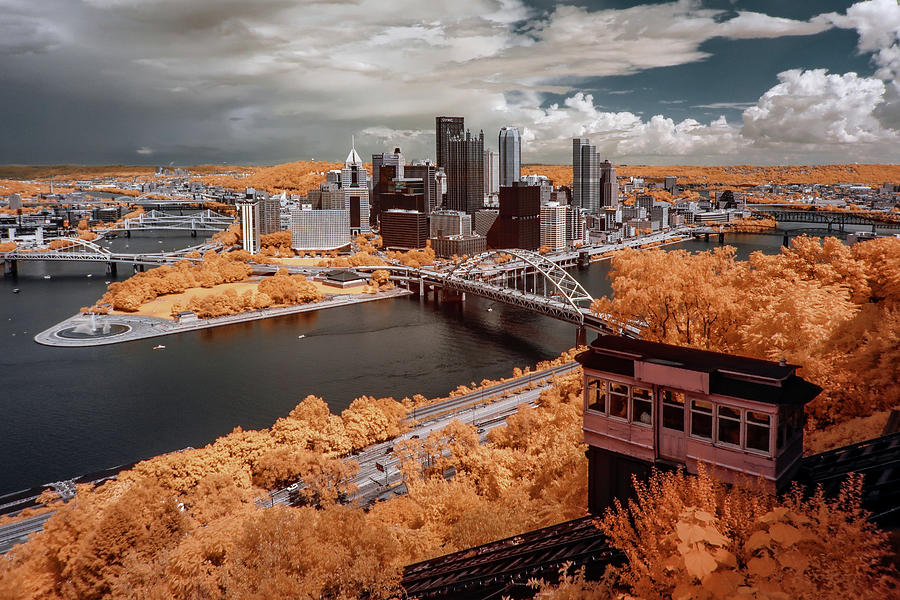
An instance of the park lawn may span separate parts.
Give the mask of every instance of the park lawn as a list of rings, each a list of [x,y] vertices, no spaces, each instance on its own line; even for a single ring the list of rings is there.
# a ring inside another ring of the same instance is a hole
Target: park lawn
[[[176,304],[187,305],[191,297],[197,296],[202,297],[221,293],[232,288],[239,296],[249,290],[255,291],[261,279],[257,277],[240,282],[220,284],[210,288],[194,287],[180,293],[161,296],[143,305],[136,312],[113,311],[114,314],[147,316],[173,320],[172,309]],[[344,289],[326,286],[320,282],[310,281],[321,294],[344,295],[353,295],[365,293],[362,286]]]

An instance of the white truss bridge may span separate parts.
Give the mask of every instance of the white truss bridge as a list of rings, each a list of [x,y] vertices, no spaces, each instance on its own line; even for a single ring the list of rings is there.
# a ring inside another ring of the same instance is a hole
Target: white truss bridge
[[[474,256],[460,263],[448,271],[410,270],[407,275],[411,285],[417,277],[423,292],[425,284],[464,294],[471,294],[499,302],[523,308],[583,327],[605,331],[612,330],[609,317],[595,315],[589,310],[594,299],[574,277],[557,263],[537,253],[524,250],[511,249],[489,251]],[[637,336],[639,329],[636,325],[627,324],[620,333]],[[501,257],[501,264],[495,261]]]
[[[235,222],[235,218],[209,210],[185,215],[173,215],[155,209],[135,217],[126,219],[107,228],[103,229],[103,233],[109,233],[123,231],[158,230],[218,232],[227,229]]]
[[[166,264],[171,264],[184,260],[201,260],[185,258],[186,254],[196,251],[202,254],[207,251],[221,248],[221,244],[217,242],[210,242],[170,252],[150,253],[121,253],[111,252],[95,243],[77,238],[64,238],[53,240],[63,242],[65,246],[57,249],[21,247],[9,252],[4,253],[0,252],[0,259],[7,262],[18,261],[62,261],[116,263],[129,263],[137,265],[149,265],[156,266]]]

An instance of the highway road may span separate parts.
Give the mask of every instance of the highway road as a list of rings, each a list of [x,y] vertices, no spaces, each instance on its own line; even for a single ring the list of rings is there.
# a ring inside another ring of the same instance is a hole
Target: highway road
[[[0,554],[6,554],[14,545],[25,542],[29,536],[41,530],[44,523],[56,511],[53,511],[32,517],[0,528]]]
[[[350,481],[357,486],[357,492],[350,500],[365,506],[377,499],[405,492],[399,467],[399,459],[391,452],[397,442],[415,437],[425,438],[433,431],[444,428],[456,419],[476,426],[483,444],[489,431],[495,427],[504,425],[508,416],[517,412],[522,406],[533,408],[541,392],[552,386],[552,377],[569,373],[579,366],[573,362],[539,372],[530,373],[526,376],[417,409],[408,416],[414,425],[406,432],[395,438],[370,446],[357,454],[348,456],[343,460],[357,462],[360,467],[359,474]],[[294,504],[296,497],[293,492],[302,489],[302,481],[271,492],[263,504],[270,506],[278,504]],[[535,382],[543,382],[533,389],[525,389],[490,403],[482,403],[484,399],[528,387]]]

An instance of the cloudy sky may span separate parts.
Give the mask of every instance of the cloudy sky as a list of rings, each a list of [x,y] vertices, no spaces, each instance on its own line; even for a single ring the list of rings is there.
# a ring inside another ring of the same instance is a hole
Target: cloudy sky
[[[618,163],[677,164],[900,162],[900,5],[897,0],[834,1],[830,0],[683,0],[672,2],[617,0],[451,0],[0,0],[0,163],[273,163],[312,158],[343,161],[353,133],[364,157],[400,145],[409,158],[434,157],[434,115],[465,115],[467,126],[485,131],[489,146],[496,148],[498,129],[505,125],[517,125],[525,136],[525,162],[570,162],[572,136],[590,136],[604,155]]]

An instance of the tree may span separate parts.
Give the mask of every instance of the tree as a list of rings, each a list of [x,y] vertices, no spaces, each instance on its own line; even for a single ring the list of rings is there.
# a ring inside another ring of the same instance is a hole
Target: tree
[[[806,408],[814,423],[830,424],[872,414],[900,403],[898,387],[890,383],[900,375],[895,357],[898,344],[895,327],[900,309],[900,239],[886,238],[848,248],[832,237],[821,240],[802,237],[776,255],[751,254],[748,261],[737,261],[732,248],[725,247],[692,255],[682,251],[645,250],[641,252],[626,250],[613,255],[611,275],[614,297],[599,298],[591,308],[615,329],[638,326],[644,339],[775,360],[784,359],[803,366],[799,374],[823,387],[825,391]]]
[[[647,483],[635,482],[637,499],[607,512],[600,525],[612,544],[624,552],[628,561],[617,571],[630,595],[640,598],[729,598],[742,595],[752,598],[886,598],[899,589],[895,571],[884,562],[889,553],[886,535],[871,525],[859,507],[860,478],[848,480],[837,499],[826,499],[820,491],[809,498],[796,489],[781,499],[762,493],[754,486],[727,486],[714,478],[701,466],[696,478],[683,473],[653,474]]]

